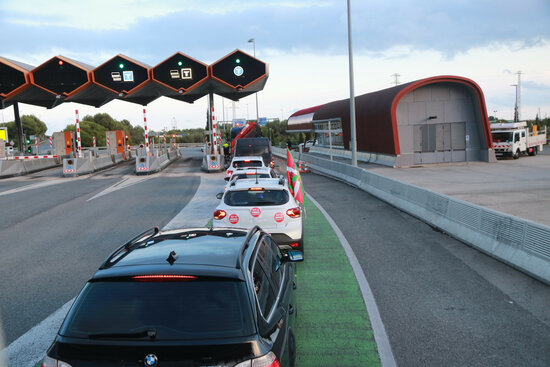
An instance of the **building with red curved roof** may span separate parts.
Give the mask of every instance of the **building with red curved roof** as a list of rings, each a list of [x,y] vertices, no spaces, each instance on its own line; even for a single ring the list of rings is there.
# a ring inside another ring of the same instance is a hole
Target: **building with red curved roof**
[[[455,76],[436,76],[403,84],[390,88],[355,97],[357,150],[361,152],[370,153],[384,157],[384,161],[396,167],[430,163],[471,161],[495,161],[489,124],[483,92],[475,82],[466,78]],[[321,145],[327,145],[327,122],[332,121],[330,126],[332,144],[339,145],[345,149],[350,149],[350,117],[349,98],[298,111],[289,117],[287,128],[289,132],[314,132]]]

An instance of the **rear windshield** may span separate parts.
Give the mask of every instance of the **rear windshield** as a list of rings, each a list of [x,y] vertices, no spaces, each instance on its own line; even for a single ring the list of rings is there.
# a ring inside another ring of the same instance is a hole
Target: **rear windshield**
[[[237,168],[252,167],[261,167],[263,166],[263,162],[261,161],[256,161],[258,160],[252,161],[253,160],[249,161],[235,161],[233,165],[233,167]]]
[[[272,177],[268,174],[266,173],[262,173],[260,174],[241,174],[233,175],[232,177],[235,179],[244,179],[265,178],[270,178]]]
[[[156,333],[156,340],[175,340],[236,337],[251,335],[254,331],[251,314],[244,282],[231,280],[211,280],[205,281],[194,280],[190,281],[162,282],[112,281],[91,282],[87,284],[60,330],[61,335],[80,338],[111,338],[108,333],[120,338],[130,336],[137,338],[144,329],[154,329]]]
[[[289,200],[289,194],[284,190],[275,190],[253,191],[244,191],[228,191],[225,196],[224,199],[225,204],[231,206],[264,206],[281,205],[286,204]]]
[[[236,155],[239,156],[262,156],[265,154],[270,154],[269,146],[264,144],[259,145],[251,144],[238,144],[236,148]]]

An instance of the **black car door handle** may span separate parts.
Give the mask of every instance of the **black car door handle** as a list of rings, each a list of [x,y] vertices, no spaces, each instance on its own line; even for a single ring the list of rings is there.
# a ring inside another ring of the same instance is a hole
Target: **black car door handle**
[[[294,308],[290,303],[289,305],[289,315],[292,315],[294,312]]]

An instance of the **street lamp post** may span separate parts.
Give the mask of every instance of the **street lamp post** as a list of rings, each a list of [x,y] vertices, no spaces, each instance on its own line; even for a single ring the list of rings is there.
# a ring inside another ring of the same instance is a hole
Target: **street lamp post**
[[[348,22],[348,38],[349,60],[349,71],[350,93],[350,133],[352,153],[352,165],[357,167],[357,150],[356,127],[355,105],[354,90],[354,80],[353,63],[352,42],[351,19],[350,0],[347,0]]]
[[[259,120],[258,105],[258,101],[257,92],[255,93],[256,103],[256,111],[257,119],[256,121],[259,125]],[[253,43],[253,54],[254,58],[256,57],[255,50],[255,40],[256,39],[252,38],[248,40],[249,43]]]

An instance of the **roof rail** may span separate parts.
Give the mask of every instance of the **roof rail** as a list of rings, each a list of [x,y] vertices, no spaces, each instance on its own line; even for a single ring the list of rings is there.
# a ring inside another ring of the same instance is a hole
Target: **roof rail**
[[[114,265],[134,249],[136,246],[160,233],[160,230],[158,226],[154,226],[156,227],[151,228],[136,236],[114,251],[109,255],[105,261],[99,268],[101,270],[109,267]]]
[[[243,258],[243,254],[247,248],[248,248],[250,239],[251,239],[256,232],[261,231],[261,228],[257,225],[254,226],[254,227],[250,229],[244,241],[239,253],[239,258],[238,256],[236,267],[237,269],[241,269],[241,266]]]

